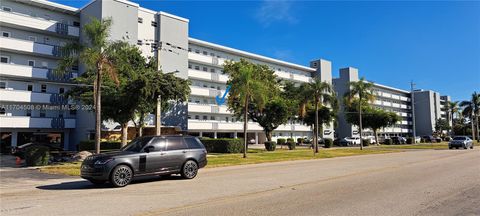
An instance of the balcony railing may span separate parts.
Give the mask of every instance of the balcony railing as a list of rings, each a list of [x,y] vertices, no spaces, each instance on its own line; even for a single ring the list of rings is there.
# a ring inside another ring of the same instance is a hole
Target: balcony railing
[[[67,24],[56,22],[57,21],[48,20],[38,17],[31,16],[24,14],[14,12],[10,12],[0,11],[0,22],[10,25],[21,26],[27,28],[59,34],[67,36],[75,37],[79,37],[79,27],[73,26]]]
[[[53,69],[33,67],[25,65],[14,64],[0,63],[0,75],[3,76],[21,77],[26,78],[47,79],[53,81],[67,82],[67,81],[78,76],[78,72],[70,72],[62,75],[53,72]]]
[[[76,120],[72,118],[48,117],[40,117],[18,116],[0,116],[0,128],[54,128],[58,129],[69,128],[75,128]]]

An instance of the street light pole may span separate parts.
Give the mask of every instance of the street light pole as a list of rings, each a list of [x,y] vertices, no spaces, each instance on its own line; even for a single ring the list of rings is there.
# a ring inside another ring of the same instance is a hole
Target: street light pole
[[[413,142],[415,145],[416,141],[416,131],[415,114],[415,99],[414,92],[415,82],[414,84],[412,80],[411,82],[411,92],[412,114],[413,131]]]
[[[156,130],[156,135],[159,136],[161,135],[161,95],[158,95],[157,101],[156,116],[156,120],[155,124]]]

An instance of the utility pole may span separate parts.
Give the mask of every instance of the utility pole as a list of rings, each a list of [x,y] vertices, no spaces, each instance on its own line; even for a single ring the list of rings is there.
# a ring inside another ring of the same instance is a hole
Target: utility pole
[[[156,120],[155,124],[156,130],[156,135],[159,136],[161,135],[161,95],[158,95],[157,101],[156,116]]]
[[[415,82],[414,84],[412,80],[411,82],[411,93],[412,115],[413,131],[413,142],[415,145],[416,141],[416,131],[415,114],[415,98],[414,94]]]

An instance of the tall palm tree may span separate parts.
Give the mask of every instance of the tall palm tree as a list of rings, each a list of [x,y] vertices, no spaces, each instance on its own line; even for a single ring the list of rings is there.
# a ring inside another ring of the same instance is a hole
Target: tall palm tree
[[[360,145],[360,149],[363,150],[362,128],[362,104],[368,104],[368,102],[372,102],[375,100],[375,96],[373,92],[373,88],[374,84],[370,82],[366,81],[364,77],[363,77],[358,81],[356,81],[350,82],[350,91],[346,93],[346,97],[351,103],[357,96],[359,101],[358,105],[359,119],[359,123]]]
[[[319,130],[318,132],[319,127],[318,122],[319,118],[318,113],[319,109],[326,103],[332,103],[335,97],[332,95],[333,89],[332,84],[325,82],[318,78],[315,78],[313,81],[303,86],[301,97],[302,98],[300,108],[300,116],[304,117],[306,113],[306,106],[311,102],[313,103],[315,112],[314,133],[313,141],[314,143],[314,149],[315,153],[318,153],[318,144]]]
[[[478,117],[480,114],[480,94],[479,94],[475,91],[472,95],[470,100],[468,101],[464,101],[460,102],[459,106],[463,107],[463,109],[462,113],[464,116],[468,116],[470,119],[472,131],[472,137],[474,140],[477,139],[477,142],[480,142],[480,138],[478,132],[479,132]],[[474,122],[476,122],[476,133],[475,131]]]
[[[243,59],[241,59],[240,62],[232,63],[226,63],[225,68],[235,68],[230,71],[225,70],[229,74],[230,78],[227,84],[231,86],[228,100],[236,100],[235,102],[239,104],[243,109],[243,119],[244,123],[243,127],[244,135],[244,145],[243,158],[247,158],[247,137],[248,113],[249,103],[254,102],[258,108],[263,109],[267,100],[268,91],[272,89],[271,86],[265,84],[264,80],[261,79],[257,70],[263,69],[258,66]],[[228,64],[232,64],[232,67],[228,66]]]
[[[459,101],[448,101],[446,105],[447,117],[448,122],[452,122],[452,126],[453,124],[454,114],[458,112],[459,108]],[[448,134],[451,135],[450,133],[450,129],[448,129]]]
[[[85,74],[94,75],[93,85],[94,89],[95,125],[95,149],[97,154],[100,153],[101,123],[101,92],[102,80],[106,75],[118,84],[118,74],[114,62],[115,46],[108,40],[110,28],[112,23],[111,19],[105,19],[99,20],[95,18],[92,18],[90,23],[83,26],[83,33],[85,38],[82,44],[78,44],[74,43],[66,45],[64,49],[65,57],[59,64],[58,71],[61,73],[65,73],[79,60],[86,68]]]

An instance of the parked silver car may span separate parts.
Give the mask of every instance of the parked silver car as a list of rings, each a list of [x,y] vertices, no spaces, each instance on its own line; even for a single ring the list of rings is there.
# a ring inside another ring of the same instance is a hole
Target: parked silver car
[[[133,178],[137,176],[181,174],[181,176],[187,179],[192,179],[197,175],[198,169],[206,166],[207,162],[207,152],[205,148],[198,138],[190,136],[173,135],[171,136],[146,136],[135,139],[118,151],[101,154],[93,155],[86,158],[81,165],[81,177],[88,180],[94,184],[102,184],[108,181],[115,187],[123,187],[130,183]]]
[[[456,136],[450,141],[449,142],[449,149],[457,148],[455,149],[457,149],[461,147],[465,149],[469,149],[467,148],[473,149],[473,140],[471,139],[467,136]]]

